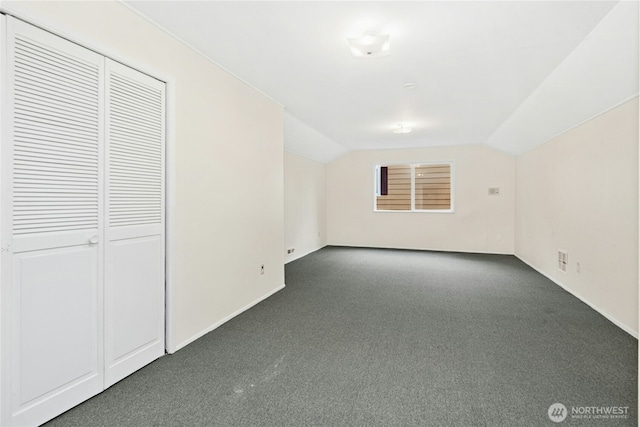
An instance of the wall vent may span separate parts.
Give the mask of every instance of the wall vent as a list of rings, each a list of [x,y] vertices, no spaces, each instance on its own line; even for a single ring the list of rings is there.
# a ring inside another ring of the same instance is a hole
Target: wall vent
[[[562,250],[558,250],[558,269],[563,272],[567,271],[568,258],[568,254],[567,252]]]

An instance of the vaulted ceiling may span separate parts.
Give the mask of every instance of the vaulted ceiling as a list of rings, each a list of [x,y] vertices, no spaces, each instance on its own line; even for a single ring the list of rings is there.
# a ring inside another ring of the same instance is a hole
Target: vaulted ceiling
[[[422,1],[352,2],[334,1],[312,2],[230,1],[128,1],[124,3],[285,107],[285,147],[299,154],[325,162],[348,150],[401,148],[483,143],[513,154],[521,153],[590,118],[638,95],[638,2],[592,1]],[[352,55],[347,40],[367,33],[389,35],[390,52],[386,56],[357,58]],[[392,133],[399,124],[412,129],[408,134]]]

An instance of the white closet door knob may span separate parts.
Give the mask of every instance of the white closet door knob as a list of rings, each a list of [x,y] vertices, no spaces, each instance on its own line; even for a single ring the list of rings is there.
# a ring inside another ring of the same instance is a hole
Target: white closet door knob
[[[89,243],[92,244],[97,244],[99,241],[99,237],[96,235],[92,236],[89,240]]]

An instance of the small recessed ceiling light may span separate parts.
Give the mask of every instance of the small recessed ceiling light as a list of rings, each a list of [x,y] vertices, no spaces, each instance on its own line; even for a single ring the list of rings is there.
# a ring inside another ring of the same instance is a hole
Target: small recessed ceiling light
[[[402,124],[399,124],[397,128],[393,130],[393,133],[398,134],[404,134],[409,133],[413,130],[409,127],[407,127]]]
[[[415,82],[408,82],[404,84],[403,83],[403,87],[408,90],[412,90],[416,89],[417,85]]]
[[[389,34],[383,35],[376,35],[375,33],[367,32],[362,37],[356,38],[347,38],[348,42],[351,48],[352,55],[359,58],[383,56],[388,55],[390,50],[389,40],[390,36]]]

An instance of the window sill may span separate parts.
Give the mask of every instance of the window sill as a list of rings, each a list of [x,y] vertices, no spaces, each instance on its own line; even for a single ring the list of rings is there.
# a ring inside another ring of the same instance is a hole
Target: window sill
[[[455,210],[451,209],[447,210],[380,210],[374,209],[373,212],[376,213],[417,213],[440,214],[451,214],[455,213]]]

